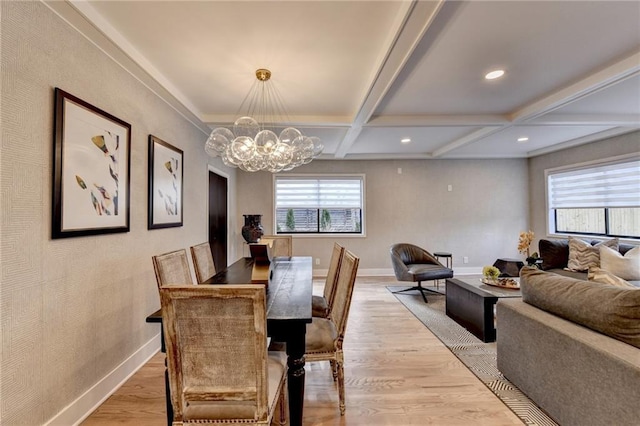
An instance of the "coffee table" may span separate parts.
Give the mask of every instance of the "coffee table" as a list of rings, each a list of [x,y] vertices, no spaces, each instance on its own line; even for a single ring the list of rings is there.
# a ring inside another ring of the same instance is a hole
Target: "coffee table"
[[[499,298],[507,298],[522,297],[519,289],[502,288],[488,285],[481,282],[481,277],[446,278],[446,315],[450,317],[484,342],[492,342],[496,340],[496,333],[494,309]]]

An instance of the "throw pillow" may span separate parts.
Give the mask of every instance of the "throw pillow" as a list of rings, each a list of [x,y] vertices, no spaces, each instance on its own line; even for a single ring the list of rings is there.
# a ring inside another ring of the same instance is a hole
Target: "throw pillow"
[[[588,270],[588,280],[594,282],[616,286],[621,287],[635,288],[636,287],[625,280],[602,268],[594,267],[590,267]]]
[[[625,280],[640,280],[640,247],[636,247],[628,251],[624,256],[618,252],[607,247],[601,247],[600,250],[601,268]]]
[[[525,267],[521,270],[520,279],[522,298],[524,302],[561,317],[592,329],[634,346],[640,348],[640,291],[636,289],[617,287],[571,278],[540,270]]]
[[[600,267],[600,246],[606,246],[618,251],[618,238],[600,242],[594,246],[578,238],[569,237],[569,259],[566,269],[575,272],[587,271],[589,267],[593,266]]]

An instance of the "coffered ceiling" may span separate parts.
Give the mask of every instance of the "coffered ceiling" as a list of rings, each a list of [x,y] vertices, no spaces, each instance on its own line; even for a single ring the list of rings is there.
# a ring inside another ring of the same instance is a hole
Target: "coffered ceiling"
[[[324,159],[460,158],[524,158],[640,129],[640,1],[192,1],[88,1],[44,1],[53,9],[203,131],[203,144],[210,129],[232,122],[255,79],[254,70],[267,67],[291,121],[309,134],[321,137],[325,145]],[[487,81],[483,75],[494,69],[506,70],[502,78]],[[516,140],[528,136],[526,143]],[[399,142],[410,137],[411,143]]]

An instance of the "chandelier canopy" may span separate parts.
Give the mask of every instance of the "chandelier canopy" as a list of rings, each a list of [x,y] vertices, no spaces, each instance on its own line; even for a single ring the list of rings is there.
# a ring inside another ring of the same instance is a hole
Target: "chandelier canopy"
[[[236,120],[232,129],[222,127],[214,128],[206,142],[205,151],[211,157],[220,156],[224,164],[230,167],[237,167],[244,171],[253,172],[264,170],[274,173],[291,170],[303,164],[307,164],[322,153],[324,146],[318,137],[307,137],[294,127],[284,127],[287,120],[278,93],[270,82],[271,72],[266,69],[257,69],[256,74],[257,80],[239,107],[241,112],[248,99],[247,113]]]

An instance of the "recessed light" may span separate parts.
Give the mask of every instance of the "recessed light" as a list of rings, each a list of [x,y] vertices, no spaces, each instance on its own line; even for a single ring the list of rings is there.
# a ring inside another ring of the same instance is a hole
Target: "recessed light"
[[[496,79],[502,77],[505,73],[505,71],[500,69],[489,72],[485,75],[485,79],[491,80]]]
[[[522,143],[526,142],[530,139],[529,138],[525,136],[526,137],[519,137],[517,140],[517,142]]]
[[[411,141],[411,139],[409,138],[403,138],[402,140],[401,138],[401,143],[406,144],[406,143],[410,143]]]

